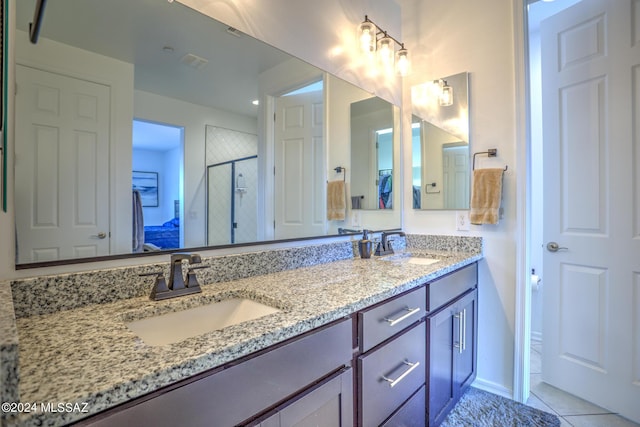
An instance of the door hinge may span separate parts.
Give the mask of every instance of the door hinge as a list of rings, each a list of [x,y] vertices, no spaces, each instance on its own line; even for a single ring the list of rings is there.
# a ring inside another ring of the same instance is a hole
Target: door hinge
[[[276,120],[276,114],[274,111],[273,118],[274,123]]]
[[[273,223],[273,227],[275,231],[276,225],[276,221],[274,219]]]
[[[276,168],[274,165],[273,170],[274,177],[276,174]]]

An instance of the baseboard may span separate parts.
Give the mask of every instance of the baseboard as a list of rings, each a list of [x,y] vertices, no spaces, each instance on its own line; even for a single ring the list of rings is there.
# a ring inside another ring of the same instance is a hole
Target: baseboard
[[[513,399],[513,390],[506,387],[500,384],[493,382],[481,379],[482,378],[477,378],[472,384],[473,387],[510,399]]]

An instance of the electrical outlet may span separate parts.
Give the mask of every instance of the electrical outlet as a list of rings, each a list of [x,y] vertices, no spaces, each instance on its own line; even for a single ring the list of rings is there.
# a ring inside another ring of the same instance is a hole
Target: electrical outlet
[[[468,211],[456,211],[456,230],[461,231],[469,231],[470,229],[469,215]]]
[[[353,210],[351,213],[351,226],[354,227],[360,227],[361,225],[361,215],[359,210]]]

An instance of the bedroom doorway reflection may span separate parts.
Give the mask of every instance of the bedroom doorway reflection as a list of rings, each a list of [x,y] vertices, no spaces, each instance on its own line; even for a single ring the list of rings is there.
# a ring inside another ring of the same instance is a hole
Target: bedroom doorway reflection
[[[213,126],[206,126],[207,196],[207,245],[220,245],[251,242],[258,240],[258,217],[257,213],[258,187],[257,135],[249,133]]]
[[[133,202],[133,252],[152,251],[179,248],[183,247],[184,235],[180,220],[183,203],[184,149],[184,128],[169,124],[133,119],[132,154],[132,182],[133,192],[137,191],[141,197],[140,203]]]

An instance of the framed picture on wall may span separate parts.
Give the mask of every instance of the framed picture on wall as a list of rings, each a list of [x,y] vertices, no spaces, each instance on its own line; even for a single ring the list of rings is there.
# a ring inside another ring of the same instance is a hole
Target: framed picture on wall
[[[132,178],[132,182],[133,190],[139,191],[143,207],[159,207],[158,190],[158,172],[133,171]]]

